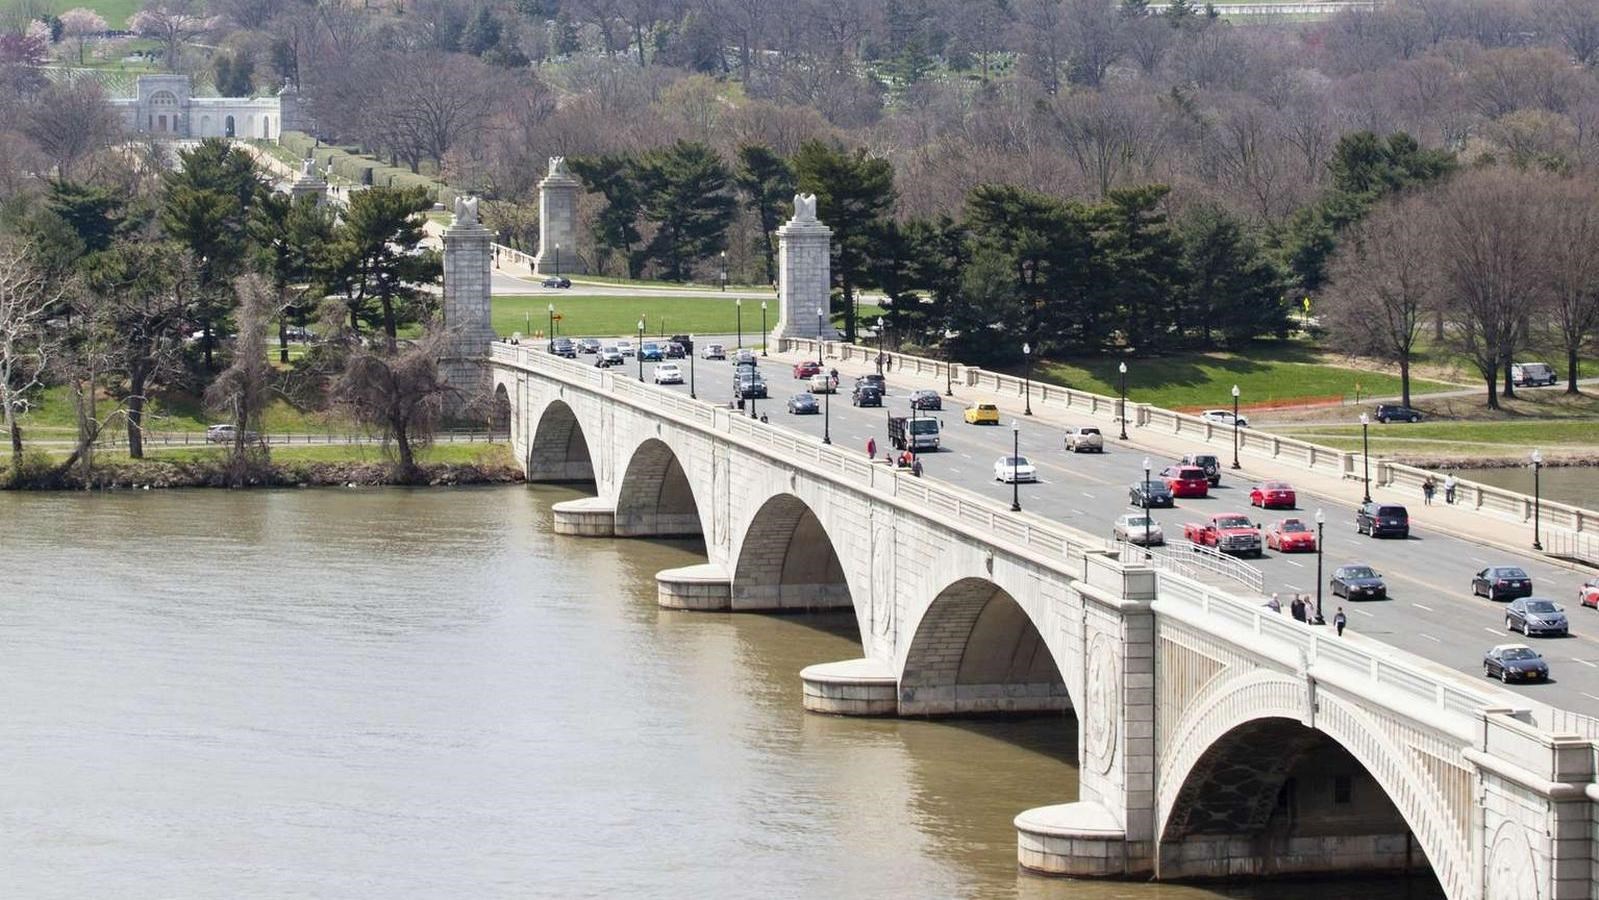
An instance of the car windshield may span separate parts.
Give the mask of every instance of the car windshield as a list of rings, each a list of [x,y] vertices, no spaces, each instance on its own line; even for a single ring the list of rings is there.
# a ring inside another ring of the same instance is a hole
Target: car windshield
[[[1529,612],[1540,613],[1552,613],[1558,611],[1554,603],[1546,600],[1533,600],[1526,603],[1526,608]]]
[[[1406,511],[1404,507],[1394,506],[1384,506],[1377,509],[1377,515],[1382,516],[1402,517],[1406,515]]]
[[[1221,528],[1247,528],[1251,527],[1249,520],[1243,516],[1221,516],[1216,519],[1217,526]]]
[[[984,412],[997,412],[997,406],[990,404],[982,404],[975,408],[978,410]]]
[[[1128,516],[1126,520],[1127,525],[1143,527],[1153,524],[1151,519],[1146,516]]]
[[[1080,429],[1080,433],[1086,435],[1096,435],[1100,434],[1099,428],[1088,427]]]
[[[1300,533],[1309,531],[1308,527],[1300,520],[1287,520],[1281,524],[1280,531],[1287,532]]]
[[[1009,467],[1017,467],[1030,465],[1026,457],[1006,457],[1002,459],[1002,464]]]
[[[1347,567],[1344,571],[1344,577],[1349,578],[1359,578],[1363,579],[1376,578],[1376,574],[1370,567],[1364,566]]]
[[[1290,490],[1290,485],[1283,482],[1269,482],[1263,486],[1267,490],[1279,491]]]
[[[1204,471],[1194,468],[1185,468],[1179,470],[1177,478],[1187,480],[1196,480],[1204,478]]]
[[[911,420],[910,425],[910,431],[914,434],[934,434],[938,432],[938,421],[934,419],[921,418]]]
[[[1193,456],[1194,464],[1201,466],[1214,465],[1218,462],[1216,456],[1206,455]]]
[[[795,401],[799,403],[809,403],[814,402],[814,396],[811,394],[802,392],[794,396]]]
[[[1525,572],[1519,568],[1511,567],[1506,567],[1493,570],[1494,577],[1512,579],[1524,579],[1528,577]]]
[[[1529,648],[1523,647],[1512,647],[1502,651],[1501,657],[1506,660],[1528,660],[1538,658],[1536,653]]]

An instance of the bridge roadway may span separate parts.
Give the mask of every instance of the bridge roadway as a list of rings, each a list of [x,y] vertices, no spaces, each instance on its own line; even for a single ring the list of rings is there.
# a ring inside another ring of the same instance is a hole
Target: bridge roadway
[[[1375,540],[1355,533],[1353,505],[1337,498],[1311,497],[1300,487],[1297,511],[1263,511],[1249,507],[1250,461],[1244,456],[1242,471],[1227,469],[1208,499],[1182,499],[1174,509],[1153,511],[1173,548],[1184,547],[1181,524],[1221,512],[1240,512],[1263,524],[1291,515],[1311,520],[1317,507],[1326,512],[1323,611],[1329,622],[1340,605],[1349,615],[1349,628],[1457,671],[1480,677],[1483,652],[1496,643],[1528,640],[1504,629],[1503,605],[1470,595],[1470,576],[1486,565],[1515,564],[1529,571],[1538,594],[1565,604],[1574,632],[1570,638],[1534,638],[1529,641],[1551,661],[1552,680],[1549,684],[1512,685],[1510,689],[1555,706],[1599,716],[1599,614],[1570,603],[1582,576],[1541,559],[1413,526],[1410,540]],[[1011,500],[1011,486],[993,481],[993,462],[1012,448],[1011,421],[1020,421],[1020,451],[1040,469],[1040,483],[1019,485],[1023,509],[1109,537],[1114,519],[1128,511],[1128,486],[1143,479],[1143,460],[1148,456],[1154,474],[1174,459],[1151,455],[1115,439],[1115,430],[1091,421],[1108,433],[1104,454],[1065,452],[1062,427],[1019,415],[999,398],[1004,417],[1001,427],[964,425],[961,412],[967,401],[994,399],[956,384],[954,398],[945,398],[943,449],[922,456],[926,474],[1007,503]],[[888,446],[886,417],[908,412],[909,382],[890,371],[885,409],[852,407],[847,393],[853,378],[841,367],[841,391],[830,406],[831,437],[835,445],[864,452],[868,438],[876,439],[879,456]],[[771,398],[756,404],[773,426],[821,438],[824,415],[789,415],[786,400],[805,386],[791,377],[792,355],[760,360]],[[1316,555],[1268,552],[1262,559],[1247,561],[1263,570],[1266,592],[1315,592]],[[1337,565],[1368,563],[1388,580],[1390,600],[1348,603],[1325,590],[1325,580]],[[731,363],[696,359],[694,375],[699,399],[725,403],[731,398]],[[643,363],[643,378],[652,381],[654,364]],[[687,395],[690,384],[661,387]],[[625,371],[637,375],[637,361],[628,359]],[[1195,452],[1218,452],[1196,444]],[[914,387],[935,387],[919,380]]]

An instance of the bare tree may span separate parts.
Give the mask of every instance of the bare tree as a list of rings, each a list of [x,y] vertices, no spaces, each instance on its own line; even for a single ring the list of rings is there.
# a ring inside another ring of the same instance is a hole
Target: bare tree
[[[170,71],[179,71],[180,54],[185,45],[216,27],[216,20],[203,14],[200,5],[191,0],[146,0],[144,7],[130,18],[128,24],[131,31],[158,41],[164,46],[166,68]]]
[[[1599,61],[1599,5],[1588,0],[1545,0],[1541,3],[1543,20],[1552,31],[1559,36],[1574,60],[1580,64],[1591,65]]]
[[[1580,351],[1599,329],[1599,255],[1594,251],[1599,245],[1599,189],[1592,182],[1561,179],[1546,186],[1545,194],[1549,212],[1541,218],[1541,239],[1548,256],[1549,298],[1553,323],[1567,360],[1567,394],[1578,394],[1578,364]]]
[[[444,410],[446,399],[454,393],[440,372],[439,361],[448,349],[447,333],[441,329],[431,329],[420,338],[403,346],[391,354],[378,349],[359,347],[352,352],[345,368],[333,384],[332,397],[360,422],[382,432],[385,447],[392,447],[396,454],[399,481],[411,481],[418,475],[415,451],[431,441]]]
[[[51,311],[61,302],[66,288],[60,281],[49,278],[35,262],[26,246],[15,240],[0,242],[0,409],[10,441],[13,473],[21,472],[24,435],[18,418],[28,410],[30,393],[42,386],[51,348],[45,323]]]
[[[1330,286],[1324,296],[1322,317],[1334,346],[1351,353],[1373,357],[1399,365],[1403,405],[1411,405],[1411,365],[1422,327],[1437,305],[1436,240],[1430,229],[1425,199],[1408,197],[1386,204],[1346,231],[1342,244],[1329,267]]]
[[[230,455],[230,478],[236,483],[243,483],[252,471],[265,461],[267,450],[265,443],[257,437],[272,391],[272,370],[268,361],[268,326],[277,310],[276,298],[272,289],[259,275],[247,275],[234,282],[239,304],[236,314],[237,332],[232,360],[206,391],[206,404],[226,417],[234,426],[234,439]]]
[[[44,89],[29,107],[23,125],[23,131],[54,164],[58,177],[71,180],[81,174],[81,165],[121,134],[121,124],[106,99],[99,83],[91,79],[80,79],[63,83],[53,83]]]

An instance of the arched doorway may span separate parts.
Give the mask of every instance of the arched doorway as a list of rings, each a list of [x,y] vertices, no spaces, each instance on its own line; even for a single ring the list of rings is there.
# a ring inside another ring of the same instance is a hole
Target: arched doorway
[[[235,121],[234,116],[230,115],[225,118],[224,127],[224,136],[230,138],[235,137]]]
[[[563,401],[550,402],[541,415],[529,450],[527,464],[527,482],[594,482],[594,472],[589,449],[582,429],[571,407]]]
[[[908,651],[900,684],[900,715],[958,715],[1068,712],[1073,708],[1063,679],[1048,647],[1030,617],[1008,592],[985,578],[964,578],[944,588],[922,616]]]
[[[734,609],[813,609],[846,608],[854,606],[843,568],[830,538],[815,514],[805,502],[791,494],[780,494],[765,501],[752,518],[741,543],[732,585],[732,605]]]
[[[629,461],[619,487],[615,517],[615,535],[620,536],[649,537],[698,537],[704,535],[699,510],[690,485],[676,454],[661,440],[652,438],[640,444]]]
[[[512,409],[508,391],[504,383],[495,386],[493,405],[489,414],[489,427],[492,434],[501,438],[509,433]]]

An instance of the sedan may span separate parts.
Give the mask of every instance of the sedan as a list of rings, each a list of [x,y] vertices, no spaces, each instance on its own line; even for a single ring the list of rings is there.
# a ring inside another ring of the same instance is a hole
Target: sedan
[[[1350,600],[1387,600],[1386,586],[1383,578],[1370,567],[1365,565],[1346,565],[1335,569],[1330,580],[1331,594]]]
[[[912,392],[910,399],[910,406],[912,410],[927,411],[941,411],[942,407],[941,398],[937,391],[929,389],[923,389]]]
[[[813,360],[806,360],[795,364],[792,368],[793,378],[802,380],[810,378],[821,371],[821,364]]]
[[[724,345],[717,343],[710,343],[705,346],[701,353],[702,358],[708,360],[726,360],[726,354]]]
[[[1113,525],[1113,535],[1116,540],[1143,546],[1159,545],[1164,544],[1163,528],[1146,513],[1136,512],[1120,516]]]
[[[1550,600],[1536,597],[1524,597],[1514,600],[1506,610],[1506,629],[1519,632],[1526,636],[1539,635],[1556,635],[1565,636],[1569,634],[1569,624],[1562,608]]]
[[[1279,481],[1271,481],[1258,485],[1251,489],[1250,496],[1250,502],[1252,506],[1258,506],[1264,509],[1280,508],[1285,509],[1294,509],[1297,503],[1296,493],[1293,487],[1288,483]]]
[[[1165,482],[1160,480],[1133,482],[1129,487],[1129,503],[1136,507],[1143,508],[1164,507],[1169,508],[1174,506],[1174,497]]]
[[[639,356],[641,360],[648,362],[658,362],[665,358],[665,348],[660,344],[653,342],[647,342],[642,345],[639,351]]]
[[[655,384],[683,384],[683,377],[681,369],[676,363],[663,363],[655,368],[653,375]]]
[[[595,366],[606,368],[624,365],[624,358],[614,346],[603,350],[597,356]]]
[[[969,424],[983,424],[998,425],[1000,421],[999,411],[995,404],[987,403],[979,403],[966,408],[963,413],[964,421]]]
[[[851,396],[852,405],[859,407],[883,407],[883,395],[881,391],[870,384],[860,383],[855,386]]]
[[[636,353],[636,349],[633,343],[627,340],[619,340],[614,346],[617,351],[624,357],[633,357]]]
[[[1162,470],[1159,477],[1164,480],[1171,493],[1177,497],[1186,497],[1203,498],[1207,497],[1210,484],[1208,478],[1203,470],[1197,467],[1173,465]]]
[[[1513,566],[1493,566],[1481,570],[1473,577],[1471,587],[1474,596],[1482,596],[1492,601],[1509,600],[1529,596],[1533,593],[1532,580],[1522,568]]]
[[[736,365],[759,366],[758,358],[755,352],[749,349],[736,349],[733,359]]]
[[[559,276],[552,276],[544,279],[541,283],[542,287],[546,288],[567,289],[571,287],[571,281],[567,278]]]
[[[686,358],[686,347],[681,343],[673,341],[665,344],[665,357],[668,359],[682,359]]]
[[[999,458],[994,465],[994,479],[1004,483],[1031,482],[1037,482],[1036,468],[1026,457],[1018,456],[1005,456]]]
[[[591,355],[599,353],[601,349],[601,343],[597,339],[591,338],[582,338],[577,341],[577,346],[580,353]]]
[[[1485,655],[1483,664],[1485,675],[1491,678],[1497,677],[1504,683],[1515,681],[1548,681],[1549,671],[1547,664],[1539,654],[1524,644],[1505,644],[1493,647]]]
[[[1579,605],[1599,609],[1599,577],[1587,579],[1578,589]]]
[[[814,394],[803,392],[793,395],[787,402],[788,413],[801,415],[816,414],[821,410]]]
[[[1229,427],[1234,426],[1235,416],[1231,411],[1223,409],[1211,409],[1201,412],[1200,417],[1209,421]],[[1239,428],[1249,427],[1247,417],[1241,415],[1236,417],[1236,423]]]
[[[1317,544],[1316,534],[1313,529],[1302,520],[1297,518],[1289,518],[1272,523],[1266,528],[1265,541],[1267,548],[1281,552],[1315,552]]]
[[[563,338],[559,338],[551,342],[549,349],[550,353],[564,358],[575,359],[578,354],[577,345],[573,341]]]
[[[820,372],[809,377],[809,389],[811,393],[821,393],[832,394],[837,392],[837,382],[831,375]]]

